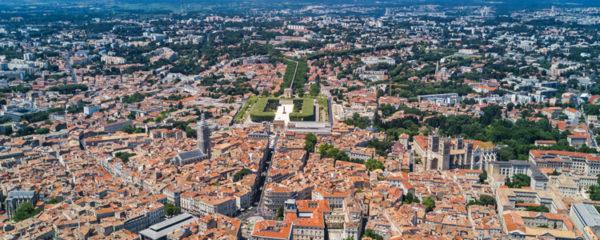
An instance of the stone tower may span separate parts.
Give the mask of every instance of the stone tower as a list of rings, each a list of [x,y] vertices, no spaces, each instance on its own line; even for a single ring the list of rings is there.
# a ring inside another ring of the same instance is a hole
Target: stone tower
[[[197,129],[196,127],[197,135],[197,142],[198,148],[201,152],[205,154],[210,158],[211,149],[210,148],[210,130],[206,122],[205,118],[205,114],[203,113],[201,117],[201,121],[198,124]]]
[[[439,170],[446,170],[451,169],[450,162],[451,164],[450,154],[451,156],[451,151],[452,147],[451,138],[447,137],[444,137],[441,143],[441,156],[442,162],[441,162]]]

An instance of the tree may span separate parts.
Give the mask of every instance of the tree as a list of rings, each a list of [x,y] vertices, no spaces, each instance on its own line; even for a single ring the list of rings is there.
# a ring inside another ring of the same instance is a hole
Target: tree
[[[508,146],[502,148],[497,151],[498,159],[500,161],[507,161],[516,159],[513,148]]]
[[[284,214],[284,206],[280,206],[278,210],[277,211],[277,219],[279,220],[283,220]]]
[[[251,174],[251,171],[248,169],[244,168],[240,170],[233,175],[233,181],[236,182],[242,179],[243,179],[243,177],[249,174]]]
[[[600,174],[598,175],[597,176],[597,182],[599,185],[594,185],[590,186],[587,192],[589,193],[591,199],[595,201],[600,201],[600,178]]]
[[[315,134],[311,133],[308,133],[305,137],[305,142],[304,149],[308,151],[309,152],[314,152],[314,148],[317,142],[317,138]]]
[[[596,201],[600,201],[600,186],[594,185],[593,185],[589,187],[588,191],[590,199]]]
[[[309,93],[312,97],[316,97],[320,92],[320,86],[317,84],[312,84],[310,85],[310,89]]]
[[[384,169],[384,166],[382,162],[371,158],[372,159],[368,159],[365,163],[366,168],[370,171],[372,171],[376,169]]]
[[[38,134],[46,134],[50,132],[51,131],[47,128],[39,128],[35,130],[35,133]]]
[[[177,215],[181,213],[181,208],[174,205],[170,203],[166,203],[164,207],[165,215],[169,216],[173,216]]]
[[[435,201],[432,196],[427,196],[429,197],[424,198],[422,202],[427,208],[427,212],[432,211],[435,207]]]
[[[479,179],[480,183],[485,183],[488,177],[487,175],[487,171],[483,170],[483,172],[479,175]]]
[[[36,215],[41,212],[41,209],[35,209],[32,203],[28,202],[25,202],[21,204],[21,205],[17,210],[13,219],[16,222],[18,222],[29,218]]]
[[[263,89],[262,93],[260,94],[264,97],[266,97],[270,95],[269,91],[267,89]]]
[[[140,128],[136,128],[132,126],[128,126],[130,125],[123,127],[124,128],[120,131],[122,131],[129,134],[139,133],[143,133],[144,131],[144,129]]]
[[[505,182],[506,186],[507,186],[511,188],[518,188],[531,186],[530,185],[531,180],[529,176],[522,174],[515,174],[513,177],[512,182],[511,179],[507,179],[506,184]]]
[[[406,193],[408,194],[404,197],[403,202],[404,204],[419,203],[419,199],[415,197],[412,193]]]
[[[55,127],[55,131],[59,131],[65,129],[67,129],[68,128],[66,123],[60,123]]]
[[[513,110],[515,105],[513,105],[515,104],[511,102],[507,104],[507,111],[512,111]]]
[[[88,90],[88,87],[86,85],[82,84],[70,84],[72,85],[68,85],[54,86],[49,88],[49,91],[56,91],[62,94],[72,94],[76,93],[77,90],[86,91]]]
[[[116,152],[118,153],[115,153],[115,157],[116,157],[122,160],[123,163],[127,164],[129,160],[129,158],[136,155],[135,153],[120,152]]]
[[[382,240],[384,239],[381,235],[377,234],[374,230],[370,229],[366,229],[364,235],[364,237],[368,237],[373,239],[376,240]]]
[[[361,117],[358,113],[354,113],[351,119],[347,119],[343,122],[346,124],[355,126],[359,128],[364,129],[369,126],[370,122],[371,123],[369,119],[365,117]]]
[[[131,95],[125,95],[123,101],[127,103],[131,103],[140,102],[144,100],[145,97],[146,96],[138,92],[135,93]]]
[[[541,206],[527,206],[525,210],[527,211],[534,212],[545,212],[545,213],[549,212],[549,208],[544,205],[539,205]]]
[[[367,147],[371,148],[375,148],[377,154],[383,157],[386,157],[388,153],[388,152],[392,147],[395,144],[392,142],[387,140],[381,141],[377,139],[374,139],[367,141]]]
[[[319,146],[319,154],[326,158],[332,158],[336,160],[345,161],[350,161],[349,157],[345,152],[341,151],[333,146],[326,143],[324,143]],[[363,163],[362,161],[359,163]]]
[[[4,130],[3,135],[10,136],[13,132],[13,131],[12,127],[5,127]]]
[[[480,122],[485,125],[487,125],[491,124],[494,120],[502,118],[501,117],[503,108],[501,106],[497,105],[490,105],[486,107],[482,108],[483,114],[480,119]]]
[[[133,112],[132,112],[128,115],[128,119],[133,120],[137,119],[136,118],[136,114]]]
[[[496,202],[495,198],[489,195],[481,195],[479,199],[480,200],[471,200],[467,205],[467,206],[474,205],[488,206],[493,205],[491,206],[496,206]]]
[[[395,108],[390,104],[382,104],[379,108],[380,111],[381,109],[382,115],[385,118],[391,117],[390,116],[393,114],[398,110]]]
[[[489,195],[481,195],[479,201],[482,204],[488,206],[486,205],[491,205],[495,206],[496,205],[496,201],[495,198]]]

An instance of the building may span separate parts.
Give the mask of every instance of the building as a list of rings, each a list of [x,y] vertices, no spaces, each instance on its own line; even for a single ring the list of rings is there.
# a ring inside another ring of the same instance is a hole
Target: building
[[[418,97],[418,102],[427,101],[433,104],[441,106],[450,106],[461,102],[462,100],[458,95],[457,93],[447,93],[443,94],[439,94],[423,95],[419,95]]]
[[[141,239],[156,240],[167,240],[167,235],[180,228],[180,227],[199,220],[197,218],[187,213],[183,213],[174,217],[155,224],[150,226],[150,227],[139,232]]]
[[[359,78],[364,79],[371,81],[380,81],[385,80],[385,71],[360,71],[359,74]]]
[[[98,105],[93,105],[89,106],[84,106],[84,110],[83,108],[85,114],[88,115],[92,115],[94,113],[99,111],[100,110],[100,106]]]
[[[509,211],[504,213],[501,218],[505,232],[509,234],[508,239],[551,239],[574,240],[582,240],[584,239],[579,232],[574,229],[573,223],[566,214],[546,213],[519,211]]]
[[[279,222],[271,220],[267,220],[265,221],[261,221],[255,224],[251,236],[251,240],[288,240],[292,238],[292,224],[284,222]]]
[[[288,123],[286,131],[295,133],[302,134],[312,133],[316,135],[330,135],[331,133],[332,128],[330,123],[328,122],[306,121],[292,121]]]
[[[107,124],[103,126],[104,132],[110,133],[114,133],[118,131],[121,131],[124,127],[129,126],[133,126],[132,121],[130,120],[126,120],[124,121],[120,121],[112,123]]]
[[[586,240],[590,240],[594,239],[592,234],[588,234],[590,229],[595,229],[594,233],[593,235],[597,236],[600,232],[598,232],[600,224],[600,214],[594,206],[589,204],[579,203],[573,203],[571,207],[569,215],[575,226],[578,230],[582,233]]]
[[[506,188],[503,187],[496,190],[497,209],[500,214],[506,211],[515,210],[525,210],[529,206],[540,206],[542,205],[547,207],[551,213],[564,212],[568,209],[567,208],[561,197],[548,190],[538,190],[526,189]]]
[[[443,137],[436,134],[429,137],[421,136],[415,136],[413,139],[413,148],[416,154],[420,156],[425,164],[425,168],[429,170],[432,169],[442,170],[457,169],[476,169],[481,170],[486,169],[488,163],[496,160],[496,150],[493,144],[486,142],[464,140],[460,138],[453,139],[448,137]]]
[[[295,201],[290,199],[285,202],[285,221],[289,222],[293,222],[292,239],[305,240],[324,240],[326,233],[325,219],[324,215],[330,215],[329,203],[325,200],[301,200]]]
[[[197,149],[180,153],[171,160],[172,163],[179,165],[184,165],[204,160],[205,159],[210,159],[211,155],[210,130],[205,120],[205,117],[203,113],[201,120],[196,128],[197,132]]]
[[[125,64],[126,60],[126,59],[122,57],[118,57],[114,56],[103,55],[101,58],[101,61],[107,64],[112,65]]]
[[[331,213],[327,200],[300,200],[286,199],[284,206],[284,217],[283,221],[275,221],[267,220],[256,223],[253,230],[251,239],[256,240],[299,239],[297,240],[325,240],[327,232],[325,220]]]
[[[205,195],[196,196],[194,193],[188,192],[181,194],[181,208],[186,212],[200,216],[204,216],[212,214],[217,213],[228,216],[233,216],[237,210],[236,200],[235,197],[229,196],[225,197],[213,196],[203,196]]]
[[[160,203],[154,203],[147,206],[143,209],[139,209],[142,211],[136,211],[130,216],[126,216],[129,218],[123,222],[123,227],[132,232],[137,233],[151,225],[159,223],[165,217],[164,205]]]
[[[600,174],[600,156],[594,154],[563,151],[545,150],[531,150],[529,153],[529,162],[530,162],[540,168],[545,168],[565,170],[578,174],[590,176],[595,176]]]
[[[162,191],[167,197],[167,202],[172,204],[178,207],[180,206],[180,200],[182,191],[179,189],[174,188],[176,187],[169,187]]]
[[[10,191],[5,201],[6,205],[6,211],[9,218],[15,217],[14,216],[17,210],[23,203],[27,202],[31,203],[35,206],[36,203],[38,199],[38,196],[36,192],[32,191]]]
[[[385,56],[381,57],[364,57],[361,59],[363,63],[368,64],[366,65],[371,65],[383,63],[392,65],[395,64],[395,60],[393,58]]]
[[[538,190],[546,190],[548,187],[548,178],[544,174],[540,172],[536,165],[532,165],[526,161],[515,160],[511,160],[507,162],[497,161],[488,163],[487,173],[492,175],[498,174],[503,176],[507,179],[512,179],[515,175],[520,174],[529,176],[531,179],[531,188]]]

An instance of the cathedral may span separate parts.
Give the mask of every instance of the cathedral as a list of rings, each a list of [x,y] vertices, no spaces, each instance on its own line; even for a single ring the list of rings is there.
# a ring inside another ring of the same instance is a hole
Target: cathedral
[[[496,150],[493,144],[489,142],[484,142],[472,140],[466,140],[462,138],[457,138],[453,139],[448,137],[441,137],[436,134],[429,137],[423,136],[414,136],[413,141],[413,147],[417,155],[420,156],[422,161],[425,165],[425,170],[439,170],[462,169],[471,169],[484,170],[489,162],[496,161]]]
[[[206,122],[204,114],[202,114],[201,121],[197,125],[196,132],[197,130],[197,149],[180,153],[171,160],[172,163],[179,165],[184,165],[200,161],[206,159],[210,159],[211,155],[210,130]]]

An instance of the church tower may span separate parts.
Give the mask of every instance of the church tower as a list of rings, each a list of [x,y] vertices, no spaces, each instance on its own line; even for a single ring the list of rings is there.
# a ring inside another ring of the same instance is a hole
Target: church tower
[[[207,155],[210,159],[210,130],[206,122],[205,118],[205,114],[203,113],[201,117],[201,121],[198,124],[197,129],[196,127],[197,135],[197,142],[198,148],[202,153]]]

